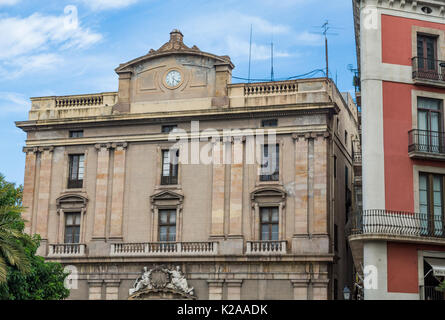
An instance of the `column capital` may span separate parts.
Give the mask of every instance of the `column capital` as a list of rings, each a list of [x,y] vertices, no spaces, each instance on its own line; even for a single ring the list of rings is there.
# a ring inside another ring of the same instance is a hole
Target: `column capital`
[[[118,143],[113,143],[111,144],[111,148],[116,149],[124,150],[128,147],[128,143],[126,142],[116,142]]]
[[[23,152],[26,153],[35,153],[39,152],[38,147],[23,147]]]
[[[309,279],[297,279],[295,280],[291,280],[291,282],[294,288],[303,287],[307,287],[310,281]]]
[[[228,287],[238,287],[242,286],[243,280],[238,280],[235,279],[231,280],[225,280],[226,283]]]
[[[222,287],[224,283],[224,280],[207,280],[207,282],[209,285],[210,286],[218,287]]]
[[[326,287],[328,284],[330,280],[328,279],[320,279],[314,280],[316,279],[311,279],[311,284],[312,282],[313,287],[318,287],[318,288],[322,287]]]
[[[110,143],[98,143],[100,144],[95,144],[95,146],[96,150],[100,151],[102,149],[106,149],[108,150],[112,148],[112,144]]]
[[[91,279],[87,281],[89,286],[92,287],[101,287],[104,282],[104,280],[98,279]]]
[[[38,152],[42,152],[42,153],[46,151],[51,153],[52,152],[54,151],[54,146],[41,146],[43,147],[38,147]]]
[[[107,287],[119,287],[120,285],[121,280],[115,279],[105,279],[104,282]]]

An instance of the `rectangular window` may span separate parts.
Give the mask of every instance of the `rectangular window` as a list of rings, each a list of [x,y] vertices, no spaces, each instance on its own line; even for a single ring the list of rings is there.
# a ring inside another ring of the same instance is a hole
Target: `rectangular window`
[[[65,243],[79,243],[80,239],[80,226],[81,214],[78,212],[74,213],[65,213]]]
[[[179,150],[162,150],[162,164],[161,185],[174,185],[178,183],[178,168],[179,154]]]
[[[348,146],[348,132],[345,130],[344,136],[345,146]]]
[[[440,100],[420,97],[418,99],[418,135],[417,140],[419,151],[430,152],[442,152],[441,147],[443,144],[441,133],[442,129],[442,108]]]
[[[82,188],[83,186],[84,168],[84,156],[83,154],[81,155],[70,155],[69,158],[69,171],[68,188]]]
[[[75,131],[70,131],[69,133],[69,137],[72,138],[82,138],[83,136],[83,130],[79,130]]]
[[[262,120],[261,125],[263,127],[277,127],[278,123],[278,120],[276,119],[265,119],[267,120]]]
[[[279,181],[279,144],[274,145],[263,145],[262,152],[262,163],[260,169],[260,181]]]
[[[423,235],[439,236],[443,236],[444,234],[443,226],[444,216],[444,175],[424,173],[420,173],[419,178],[419,206],[421,218],[421,230]]]
[[[164,133],[169,133],[178,127],[176,126],[178,125],[163,125],[161,129],[161,132]]]
[[[437,66],[436,62],[437,58],[437,39],[435,36],[423,35],[418,34],[417,39],[417,43],[418,63],[418,67],[420,72],[432,72],[433,74],[437,74],[436,72]]]
[[[260,210],[261,232],[261,240],[266,241],[274,240],[278,240],[279,234],[278,232],[279,228],[279,224],[278,207],[261,207]]]
[[[176,241],[176,209],[161,209],[163,210],[159,210],[159,241],[164,242],[172,242]]]

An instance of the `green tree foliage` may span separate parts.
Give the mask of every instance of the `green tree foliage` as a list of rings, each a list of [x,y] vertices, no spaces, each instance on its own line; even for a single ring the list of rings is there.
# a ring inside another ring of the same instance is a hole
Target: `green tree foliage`
[[[22,187],[17,187],[12,183],[6,182],[3,175],[0,174],[0,299],[17,300],[36,300],[63,299],[69,296],[69,290],[64,287],[64,281],[68,274],[64,272],[63,268],[59,263],[45,262],[43,258],[35,255],[38,248],[41,240],[37,234],[32,238],[23,232],[24,228],[24,222],[21,217],[22,207]]]
[[[8,267],[7,283],[0,285],[0,299],[5,300],[55,300],[64,299],[69,296],[69,290],[65,288],[64,281],[68,274],[64,272],[62,265],[58,263],[50,262],[45,262],[43,258],[35,255],[37,249],[39,245],[39,237],[37,236],[32,239],[32,242],[25,247],[26,254],[30,262],[30,270],[27,272],[21,272],[18,268],[11,266]]]

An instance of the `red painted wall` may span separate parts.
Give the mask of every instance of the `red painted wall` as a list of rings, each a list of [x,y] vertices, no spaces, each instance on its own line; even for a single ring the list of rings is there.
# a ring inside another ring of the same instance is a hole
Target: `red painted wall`
[[[410,66],[412,57],[412,26],[415,26],[445,30],[445,24],[441,24],[405,18],[397,17],[386,15],[381,15],[382,33],[382,62],[385,63],[404,65]]]
[[[441,246],[418,245],[402,243],[388,242],[387,245],[387,278],[388,292],[411,293],[418,293],[419,286],[418,271],[418,250],[437,251],[445,251],[445,247]]]
[[[385,195],[386,209],[400,211],[414,211],[413,164],[444,167],[445,163],[419,160],[411,160],[408,155],[408,131],[412,129],[412,90],[420,90],[445,93],[445,90],[383,81],[383,119],[385,164]],[[445,247],[419,245],[388,242],[387,247],[387,258],[388,292],[418,293],[418,250],[445,251]],[[382,15],[382,62],[410,66],[412,57],[412,25],[445,30],[445,24],[440,24],[386,15]]]
[[[387,210],[403,211],[414,212],[414,201],[413,168],[413,164],[429,166],[445,167],[445,163],[437,161],[411,160],[408,155],[408,133],[412,128],[412,90],[418,90],[441,93],[445,94],[445,90],[384,81],[383,84],[383,114],[384,146],[385,158],[384,162],[385,170],[385,201]]]

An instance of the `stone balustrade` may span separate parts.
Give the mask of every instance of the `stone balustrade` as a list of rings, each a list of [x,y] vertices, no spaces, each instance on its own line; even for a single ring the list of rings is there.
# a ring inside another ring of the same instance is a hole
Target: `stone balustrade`
[[[59,118],[71,118],[103,115],[107,115],[111,114],[112,108],[118,101],[118,92],[105,92],[103,93],[77,95],[41,97],[31,98],[32,105],[29,116],[30,116],[30,120],[41,120]]]
[[[49,246],[49,250],[48,257],[66,257],[85,256],[86,254],[86,245],[84,244],[50,244]]]
[[[149,243],[117,243],[111,244],[111,249],[110,256],[153,256],[160,255],[158,256],[171,255],[216,255],[218,251],[217,242],[153,242]]]
[[[279,255],[286,254],[287,250],[287,241],[283,240],[279,241],[247,241],[246,246],[246,255]]]
[[[285,93],[292,93],[298,91],[298,83],[295,81],[283,81],[279,82],[269,82],[263,83],[245,84],[244,89],[244,93],[246,96],[251,95],[278,94]]]

